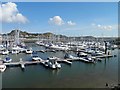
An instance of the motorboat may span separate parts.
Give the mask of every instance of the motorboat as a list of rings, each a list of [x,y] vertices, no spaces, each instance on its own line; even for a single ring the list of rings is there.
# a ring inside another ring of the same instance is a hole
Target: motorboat
[[[56,45],[52,44],[48,46],[50,47],[49,48],[57,50],[64,50],[62,51],[66,50],[69,50],[69,47],[65,45]]]
[[[61,68],[61,64],[58,63],[57,60],[59,58],[55,57],[50,57],[48,58],[49,62],[48,60],[48,66],[53,69],[60,68]]]
[[[90,48],[89,48],[85,50],[85,52],[90,54],[94,52],[95,51]]]
[[[37,61],[41,61],[42,59],[37,55],[33,55],[32,58],[32,60]]]
[[[49,60],[45,60],[45,61],[40,62],[47,67],[48,67],[48,64]]]
[[[45,50],[40,50],[40,52],[45,53]]]
[[[79,57],[76,57],[67,53],[66,53],[64,57],[65,59],[69,58],[70,59],[79,59]]]
[[[37,41],[36,44],[42,46],[46,45],[41,41]]]
[[[85,57],[81,58],[81,59],[86,62],[95,63],[95,61],[90,57]]]
[[[49,62],[48,61],[48,66],[53,69],[57,68],[56,67],[55,63]]]
[[[0,72],[4,72],[6,69],[6,65],[2,64],[4,65],[0,65]]]
[[[19,52],[19,50],[14,49],[10,52],[13,54],[18,54]]]
[[[96,51],[90,54],[93,56],[100,56],[104,54],[104,52],[100,51]]]
[[[79,57],[87,57],[87,54],[83,52],[78,52],[77,55]]]
[[[1,54],[4,55],[10,54],[8,53],[10,52],[6,49],[2,50],[1,49]]]
[[[30,49],[28,49],[24,52],[27,54],[32,54],[34,52]]]
[[[25,69],[25,64],[23,62],[22,58],[20,58],[20,61],[19,61],[22,69]]]
[[[1,60],[0,62],[0,72],[4,72],[6,70],[6,66]]]
[[[13,60],[9,57],[6,57],[3,61],[6,63],[8,63],[12,61]]]
[[[25,46],[24,46],[12,45],[14,46],[10,49],[15,50],[16,50],[20,52],[25,52],[26,50]]]
[[[61,64],[60,64],[57,62],[55,62],[55,64],[57,68],[61,68]]]

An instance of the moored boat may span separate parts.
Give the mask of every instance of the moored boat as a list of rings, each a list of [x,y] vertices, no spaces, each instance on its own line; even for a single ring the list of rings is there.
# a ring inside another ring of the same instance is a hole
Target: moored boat
[[[32,49],[26,49],[25,53],[28,54],[32,54],[33,53]]]
[[[1,60],[0,62],[0,72],[4,72],[6,70],[6,66]]]
[[[6,63],[8,63],[12,61],[13,60],[9,57],[6,57],[3,61]]]
[[[42,59],[37,55],[33,55],[32,58],[32,60],[37,61],[41,61]]]
[[[49,57],[48,59],[49,61],[47,63],[49,67],[53,69],[60,68],[61,68],[61,64],[58,63],[57,60],[59,58],[55,57]]]

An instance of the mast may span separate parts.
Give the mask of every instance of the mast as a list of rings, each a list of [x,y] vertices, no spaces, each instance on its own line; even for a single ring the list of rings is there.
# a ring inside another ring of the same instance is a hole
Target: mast
[[[18,45],[20,44],[19,37],[19,33],[20,31],[16,29],[15,32],[15,44]]]

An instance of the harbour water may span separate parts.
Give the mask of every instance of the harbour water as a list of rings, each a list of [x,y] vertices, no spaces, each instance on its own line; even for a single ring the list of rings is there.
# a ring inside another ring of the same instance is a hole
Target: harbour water
[[[41,64],[35,65],[26,66],[25,70],[23,72],[20,67],[8,67],[4,73],[3,71],[2,78],[2,87],[5,88],[104,88],[106,83],[107,83],[112,86],[113,85],[118,84],[118,55],[119,50],[117,49],[116,49],[112,51],[112,52],[113,55],[117,55],[116,57],[107,58],[100,62],[98,62],[95,64],[87,63],[79,61],[74,61],[71,66],[65,63],[62,63],[62,68],[57,70],[53,70],[49,68],[46,68],[42,65]],[[64,52],[60,51],[62,52],[45,52],[47,53],[38,52],[38,55],[43,59],[47,59],[47,57],[52,56],[56,56],[62,58],[63,58],[64,54]],[[14,61],[19,61],[20,57],[21,58],[24,60],[31,60],[31,54],[27,54],[21,53],[20,54],[14,55],[10,55],[10,56],[13,60]],[[27,46],[32,47],[34,51],[39,50],[43,50],[44,48],[45,47],[38,46],[33,43],[27,43]],[[4,58],[4,56],[2,56],[0,57]],[[70,53],[74,54],[73,52]]]

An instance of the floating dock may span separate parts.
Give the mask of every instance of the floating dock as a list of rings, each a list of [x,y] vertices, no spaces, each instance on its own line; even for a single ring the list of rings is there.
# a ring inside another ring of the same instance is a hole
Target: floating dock
[[[56,61],[60,62],[64,62],[68,64],[72,64],[72,62],[67,59],[59,59]]]
[[[6,66],[10,66],[23,65],[27,65],[34,64],[38,64],[44,61],[44,60],[40,61],[22,61],[16,62],[4,63]]]
[[[4,63],[2,64],[5,64],[7,66],[19,66],[23,69],[24,69],[26,65],[40,64],[42,64],[46,62],[46,60],[34,61],[23,61],[21,58],[20,61],[16,62]],[[72,64],[72,61],[83,61],[87,62],[83,59],[85,58],[74,57],[73,59],[68,58],[68,59],[57,58],[57,62],[60,62],[61,64],[61,62],[69,64]],[[112,55],[100,55],[102,56],[97,56],[91,57],[95,60],[100,59],[100,58],[104,58],[113,57]]]
[[[96,56],[94,57],[98,58],[104,58],[113,57],[113,55],[109,55],[105,54],[106,55]]]

